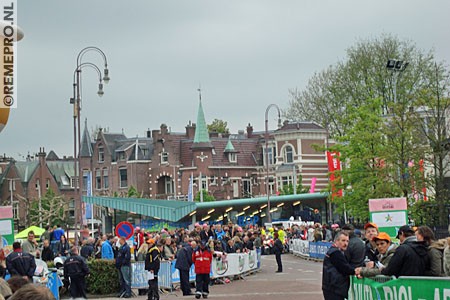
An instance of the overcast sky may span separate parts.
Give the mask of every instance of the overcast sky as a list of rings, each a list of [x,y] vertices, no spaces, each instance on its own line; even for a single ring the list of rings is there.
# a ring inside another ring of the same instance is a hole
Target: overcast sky
[[[18,22],[26,35],[18,46],[18,108],[12,111],[7,127],[0,134],[0,153],[17,158],[38,152],[39,147],[54,151],[60,156],[73,154],[73,130],[72,107],[69,103],[77,54],[86,46],[97,46],[107,54],[111,80],[102,98],[97,97],[97,77],[92,69],[84,69],[82,77],[83,85],[83,102],[82,119],[88,118],[89,130],[99,125],[113,132],[123,132],[129,137],[144,136],[147,129],[158,129],[161,123],[165,123],[175,132],[184,132],[186,124],[191,120],[195,123],[198,104],[198,88],[201,83],[205,119],[209,123],[216,118],[227,121],[232,134],[251,123],[256,131],[263,131],[265,108],[273,102],[286,109],[289,99],[289,90],[295,88],[303,89],[311,75],[345,58],[345,51],[359,40],[380,36],[383,32],[414,41],[419,48],[427,51],[433,49],[438,60],[450,61],[450,1],[388,0],[365,1],[357,0],[300,0],[290,1],[238,0],[216,1],[211,0],[143,1],[79,0],[75,1],[47,0],[18,0]],[[102,59],[91,51],[83,60],[102,65]],[[274,129],[277,121],[270,121],[269,126]]]

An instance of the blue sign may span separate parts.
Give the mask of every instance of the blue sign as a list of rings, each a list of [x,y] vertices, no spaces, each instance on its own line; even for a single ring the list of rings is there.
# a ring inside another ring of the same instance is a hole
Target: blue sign
[[[325,256],[329,249],[332,245],[332,243],[326,242],[309,242],[309,253],[312,258],[324,259]]]
[[[258,223],[259,219],[259,217],[257,216],[249,217],[251,216],[239,216],[237,220],[237,224],[242,227],[246,226],[247,225],[255,225]]]

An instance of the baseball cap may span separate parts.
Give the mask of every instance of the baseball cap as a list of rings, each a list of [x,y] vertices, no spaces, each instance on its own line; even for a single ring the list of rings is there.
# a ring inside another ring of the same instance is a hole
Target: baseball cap
[[[390,242],[391,242],[391,238],[390,237],[387,233],[383,232],[380,232],[378,235],[378,236],[373,237],[372,241],[380,240],[384,240]]]
[[[410,233],[414,233],[414,230],[408,225],[404,225],[399,228],[399,229],[396,237],[399,238],[400,236],[400,234],[408,232]]]
[[[367,228],[372,227],[378,230],[378,226],[374,223],[370,222],[366,224],[365,223],[364,230],[367,230]]]

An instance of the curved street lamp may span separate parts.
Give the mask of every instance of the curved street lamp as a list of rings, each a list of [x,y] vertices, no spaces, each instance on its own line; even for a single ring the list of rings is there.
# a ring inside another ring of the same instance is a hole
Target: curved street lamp
[[[78,234],[79,232],[78,227],[79,225],[81,230],[82,219],[82,172],[80,160],[81,142],[81,104],[82,100],[81,95],[81,73],[83,68],[90,68],[95,70],[99,77],[99,88],[97,93],[100,97],[104,95],[103,88],[103,82],[108,83],[110,79],[107,64],[107,58],[104,52],[97,47],[90,46],[82,49],[77,56],[77,64],[73,76],[73,98],[70,99],[70,104],[74,105],[73,117],[74,119],[74,175],[75,179],[79,178],[77,183],[77,180],[74,185],[75,193],[75,244],[78,245]],[[102,57],[104,62],[104,69],[103,74],[99,67],[95,64],[90,62],[82,62],[83,56],[90,51],[98,52]]]
[[[269,134],[268,131],[268,114],[270,109],[272,108],[276,108],[278,112],[278,128],[282,127],[281,126],[281,112],[279,108],[276,104],[271,104],[266,108],[265,117],[265,141],[266,163],[266,182],[267,204],[267,211],[268,223],[272,223],[271,212],[270,196],[269,185],[269,162],[268,143]],[[274,157],[275,153],[272,153],[273,158]]]

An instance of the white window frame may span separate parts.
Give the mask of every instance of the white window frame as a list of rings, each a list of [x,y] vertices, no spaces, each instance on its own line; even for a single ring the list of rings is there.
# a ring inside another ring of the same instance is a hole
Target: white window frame
[[[98,162],[100,163],[104,162],[105,156],[105,151],[103,146],[99,146],[98,149]]]
[[[161,153],[161,164],[168,164],[169,162],[169,153],[165,151],[164,151],[162,152]]]
[[[103,189],[108,189],[109,187],[109,170],[106,168],[104,168],[103,171]]]
[[[294,148],[293,146],[288,144],[283,149],[283,159],[285,163],[293,163],[294,161],[294,155],[295,153]],[[290,161],[288,161],[288,153],[287,149],[291,149],[291,152],[290,150],[292,160]]]
[[[102,186],[102,182],[101,177],[103,176],[101,176],[102,174],[101,169],[95,169],[95,189],[97,190],[101,190]]]
[[[232,163],[237,163],[237,154],[233,152],[229,152],[231,153],[228,153],[229,162]]]
[[[118,169],[120,170],[118,170],[119,176],[119,188],[127,188],[128,186],[128,179],[127,168],[122,168],[124,167]],[[125,186],[123,185],[122,184],[123,181],[122,180],[121,171],[125,171],[126,177],[126,184]]]

